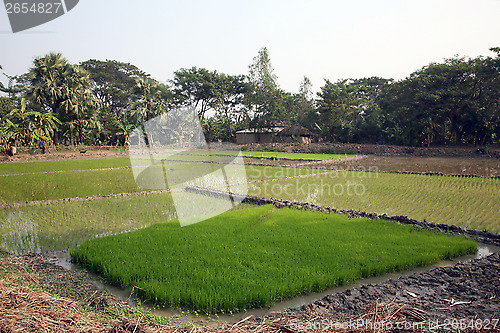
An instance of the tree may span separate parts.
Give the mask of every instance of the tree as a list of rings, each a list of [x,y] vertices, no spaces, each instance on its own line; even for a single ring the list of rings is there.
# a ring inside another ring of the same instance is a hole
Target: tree
[[[491,48],[490,50],[496,53],[496,58],[487,57],[487,58],[480,57],[473,60],[473,66],[476,79],[474,89],[474,98],[476,103],[474,109],[474,116],[475,120],[473,128],[470,129],[471,141],[477,145],[483,145],[494,142],[500,138],[500,48]]]
[[[51,141],[54,134],[61,122],[52,112],[29,111],[28,115],[32,120],[31,125],[31,140],[30,140],[32,144],[42,140],[49,142]]]
[[[12,109],[9,114],[7,114],[5,121],[2,125],[4,133],[4,137],[11,141],[15,141],[26,146],[37,142],[40,140],[44,140],[49,141],[54,131],[61,122],[50,112],[42,112],[28,109],[26,99],[22,98],[20,108]]]
[[[299,92],[295,97],[295,110],[293,113],[293,122],[298,123],[303,126],[311,130],[316,131],[319,125],[317,123],[318,119],[318,115],[315,108],[314,103],[312,88],[312,84],[310,80],[306,75],[300,83]]]
[[[171,94],[167,86],[149,77],[140,77],[136,79],[136,84],[133,90],[133,98],[134,102],[132,106],[132,114],[136,116],[138,122],[148,121],[154,117],[167,111],[171,98]]]
[[[132,91],[136,85],[136,79],[148,77],[145,73],[132,64],[120,62],[113,60],[100,61],[100,60],[91,59],[81,63],[80,66],[87,71],[92,82],[92,90],[94,94],[99,101],[100,106],[99,111],[102,112],[109,111],[113,112],[121,117],[125,111],[132,103]]]
[[[333,141],[346,142],[350,142],[353,137],[354,122],[360,117],[363,110],[362,104],[356,94],[355,86],[351,85],[351,80],[339,80],[335,83],[326,80],[324,85],[318,93],[318,101],[317,99],[319,117],[321,124],[320,126],[322,135],[327,139]]]
[[[231,141],[234,136],[233,129],[233,122],[238,121],[238,114],[240,114],[244,107],[243,103],[246,95],[250,89],[249,85],[245,81],[245,77],[241,75],[239,76],[234,76],[214,73],[213,77],[214,81],[214,87],[212,90],[212,108],[216,110],[215,116],[226,118],[224,123],[228,126],[229,135],[228,136]]]
[[[217,73],[206,70],[208,69],[193,67],[189,69],[182,68],[179,70],[174,72],[174,78],[172,82],[174,89],[174,94],[177,104],[190,106],[197,110],[199,118],[204,119],[207,112],[216,105],[216,94],[217,84],[221,84],[221,82],[217,82]]]
[[[127,122],[128,121],[123,121],[119,123],[119,131],[115,134],[119,136],[123,139],[123,145],[126,146],[129,144],[129,138],[131,133],[135,130],[136,126],[135,124]]]
[[[286,122],[289,118],[286,113],[285,102],[285,92],[278,88],[277,78],[274,74],[270,59],[269,52],[266,47],[263,47],[254,58],[252,63],[249,67],[249,74],[248,78],[252,88],[252,90],[249,94],[247,101],[253,117],[252,124],[258,128],[275,126],[278,124]]]
[[[70,64],[60,53],[50,53],[42,57],[36,58],[29,72],[31,86],[29,94],[31,98],[45,110],[51,112],[66,125],[70,136],[70,142],[74,145],[74,134],[73,130],[75,126],[79,128],[79,137],[81,142],[82,136],[82,120],[89,116],[95,106],[95,101],[92,92],[90,91],[91,85],[88,74],[84,69]],[[58,130],[54,131],[54,143],[58,145]]]

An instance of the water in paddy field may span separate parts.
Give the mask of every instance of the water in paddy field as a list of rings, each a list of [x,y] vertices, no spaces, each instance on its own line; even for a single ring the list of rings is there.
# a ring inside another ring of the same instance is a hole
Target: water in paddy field
[[[11,208],[0,211],[0,248],[18,255],[34,252],[39,253],[72,249],[89,239],[128,232],[144,228],[154,224],[177,220],[181,212],[189,212],[190,218],[194,217],[203,220],[219,214],[221,206],[218,201],[228,204],[227,210],[234,209],[240,210],[253,206],[245,203],[233,206],[231,202],[221,200],[216,197],[193,193],[177,193],[177,199],[175,207],[169,193],[154,194],[85,201],[54,203],[44,206],[28,206],[17,208]]]
[[[277,312],[281,312],[289,308],[293,308],[312,303],[328,295],[343,292],[349,289],[359,287],[363,285],[381,283],[391,279],[396,279],[400,277],[428,271],[436,268],[443,267],[452,266],[460,262],[466,262],[475,259],[483,258],[494,253],[500,253],[500,246],[496,246],[485,244],[479,244],[478,251],[474,254],[467,255],[447,260],[442,260],[432,265],[416,268],[402,272],[395,272],[373,277],[358,280],[350,284],[328,289],[322,292],[301,295],[275,303],[271,308],[252,309],[245,312],[231,314],[221,314],[208,316],[204,315],[195,315],[188,312],[184,312],[167,308],[159,309],[144,303],[141,304],[150,310],[154,315],[163,316],[174,317],[184,322],[195,321],[222,321],[232,323],[237,322],[251,315],[258,317]],[[121,288],[107,284],[102,282],[98,275],[86,272],[88,279],[94,284],[110,293],[118,299],[126,302],[132,305],[137,305],[137,300],[134,296],[131,288]],[[77,265],[71,263],[69,251],[59,251],[48,254],[52,262],[60,266],[73,271],[81,271],[82,269]]]
[[[0,245],[2,248],[15,254],[21,254],[31,252],[41,252],[38,234],[39,230],[38,225],[27,218],[25,218],[22,212],[9,212],[4,220],[1,237],[1,241]]]
[[[77,201],[54,203],[47,205],[7,208],[0,212],[0,248],[15,254],[37,253],[51,251],[58,251],[75,248],[83,242],[88,239],[127,232],[147,227],[153,224],[171,221],[177,217],[170,198],[164,194],[149,194],[125,197],[100,199],[87,201]]]

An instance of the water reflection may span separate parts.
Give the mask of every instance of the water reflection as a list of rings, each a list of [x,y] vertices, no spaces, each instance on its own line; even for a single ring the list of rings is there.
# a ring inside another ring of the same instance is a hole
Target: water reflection
[[[84,241],[88,239],[127,232],[143,228],[153,224],[171,221],[177,218],[170,195],[163,193],[83,201],[59,202],[48,205],[28,206],[13,208],[7,208],[0,211],[0,247],[15,254],[23,254],[31,252],[39,253],[49,251],[56,251],[75,248]]]
[[[39,231],[38,224],[33,222],[29,219],[24,217],[24,213],[19,211],[17,212],[9,212],[5,218],[1,229],[2,235],[0,244],[2,248],[15,254],[20,254],[30,252],[39,252],[41,251],[39,239],[38,235]]]

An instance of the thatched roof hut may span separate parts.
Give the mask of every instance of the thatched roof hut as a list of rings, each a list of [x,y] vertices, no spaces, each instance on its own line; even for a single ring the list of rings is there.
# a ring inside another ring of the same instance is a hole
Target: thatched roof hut
[[[299,137],[307,137],[311,138],[315,137],[315,134],[306,128],[302,126],[298,125],[293,125],[289,127],[278,133],[278,135],[283,136],[288,136],[292,137],[293,136],[298,138]]]

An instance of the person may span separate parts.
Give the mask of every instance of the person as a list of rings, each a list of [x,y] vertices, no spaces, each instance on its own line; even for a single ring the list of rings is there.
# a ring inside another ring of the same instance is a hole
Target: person
[[[17,154],[17,150],[14,144],[12,143],[10,146],[10,155],[13,156]]]
[[[42,139],[39,144],[39,148],[42,150],[42,154],[45,154],[45,145]]]

